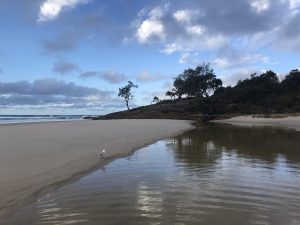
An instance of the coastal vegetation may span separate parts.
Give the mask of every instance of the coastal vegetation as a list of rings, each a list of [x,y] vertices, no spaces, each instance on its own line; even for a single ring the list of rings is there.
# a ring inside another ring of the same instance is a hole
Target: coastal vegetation
[[[250,75],[250,77],[240,81],[234,86],[223,87],[221,79],[217,79],[213,69],[209,65],[205,63],[193,69],[186,70],[175,78],[173,84],[174,88],[166,93],[167,96],[175,96],[179,101],[184,95],[189,101],[191,107],[188,109],[195,112],[197,111],[206,114],[224,114],[228,113],[249,114],[268,114],[294,112],[300,112],[300,71],[297,69],[292,70],[281,80],[279,76],[274,72],[270,70],[260,74],[255,73]]]
[[[281,79],[280,76],[273,71],[269,70],[259,74],[255,73],[251,74],[248,78],[238,81],[236,85],[224,87],[221,79],[216,74],[212,67],[208,63],[204,63],[193,69],[189,68],[174,78],[172,89],[166,92],[166,96],[170,97],[170,100],[164,100],[158,101],[158,97],[153,99],[156,104],[140,107],[124,112],[118,112],[98,117],[98,119],[137,118],[161,118],[184,119],[192,119],[205,120],[218,117],[224,117],[232,115],[238,115],[261,114],[266,115],[275,114],[300,113],[300,73],[299,69],[293,69]],[[131,88],[134,87],[131,81],[124,90],[120,89],[121,96],[125,96],[126,105],[128,106],[127,95],[122,93],[131,93]]]
[[[188,97],[209,97],[211,93],[212,93],[217,89],[223,85],[221,79],[217,79],[214,71],[209,64],[202,63],[204,64],[198,66],[194,69],[188,69],[174,79],[173,86],[174,87],[171,91],[167,91],[166,94],[167,96],[176,97],[180,100],[184,95]]]

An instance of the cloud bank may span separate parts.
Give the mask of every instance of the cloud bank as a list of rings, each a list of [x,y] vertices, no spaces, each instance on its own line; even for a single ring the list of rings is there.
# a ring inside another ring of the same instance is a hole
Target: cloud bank
[[[202,59],[211,61],[216,65],[224,68],[234,66],[233,64],[229,65],[229,61],[237,61],[236,67],[246,66],[254,63],[252,62],[267,64],[271,61],[270,57],[260,52],[261,48],[268,48],[274,50],[281,50],[300,51],[300,43],[299,39],[300,31],[300,0],[230,0],[226,1],[218,0],[214,1],[208,0],[199,1],[195,0],[189,1],[178,1],[165,4],[163,1],[155,6],[142,9],[133,23],[135,26],[135,36],[138,43],[143,45],[156,44],[160,43],[162,47],[161,51],[168,55],[176,53],[180,55],[179,60],[180,63],[194,63],[196,64],[201,62],[199,55],[204,53],[210,58]]]
[[[63,60],[59,60],[54,63],[52,70],[56,73],[58,73],[62,75],[66,75],[68,74],[75,73],[79,78],[84,79],[95,78],[100,79],[112,84],[118,84],[123,82],[127,80],[129,78],[124,74],[113,70],[97,71],[83,71],[77,64],[69,62]]]
[[[113,97],[115,93],[111,91],[106,91],[95,88],[93,88],[77,85],[72,82],[67,82],[51,78],[46,78],[42,79],[38,79],[32,82],[27,81],[5,82],[0,82],[0,108],[27,106],[32,106],[66,108],[77,108],[104,107],[105,104],[113,102],[117,105],[116,106],[120,104],[120,100]]]

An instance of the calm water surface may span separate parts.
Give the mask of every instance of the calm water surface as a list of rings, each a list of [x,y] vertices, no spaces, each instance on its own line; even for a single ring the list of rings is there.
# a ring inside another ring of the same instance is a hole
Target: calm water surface
[[[96,171],[74,183],[65,186],[41,198],[36,202],[17,212],[6,224],[53,224],[57,225],[70,224],[158,224],[243,224],[252,224],[293,225],[300,224],[300,132],[265,127],[255,128],[245,128],[226,125],[210,125],[187,132],[175,138],[164,140],[138,151],[131,156],[114,161],[100,170]]]
[[[77,120],[81,120],[86,116],[82,115],[0,115],[0,124],[22,123],[44,122],[60,121]]]

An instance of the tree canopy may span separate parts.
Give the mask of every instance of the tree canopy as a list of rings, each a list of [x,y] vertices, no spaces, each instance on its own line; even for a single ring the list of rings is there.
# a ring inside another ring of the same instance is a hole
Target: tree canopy
[[[240,113],[275,113],[296,112],[300,112],[300,73],[299,69],[291,70],[282,81],[275,72],[269,70],[260,74],[255,73],[250,75],[249,78],[241,80],[234,86],[222,87],[222,79],[218,79],[214,71],[209,64],[204,63],[193,69],[189,69],[185,70],[174,79],[173,86],[174,87],[171,91],[167,91],[166,95],[172,99],[176,97],[180,100],[184,97],[191,99],[189,105],[191,109],[207,114]]]
[[[233,87],[219,88],[211,98],[211,104],[218,105],[223,105],[223,111],[229,112],[254,113],[281,113],[295,111],[300,111],[300,74],[299,70],[293,70],[281,81],[276,73],[270,70],[259,75],[257,74],[253,74],[248,78],[240,81]]]
[[[189,97],[193,97],[198,96],[207,97],[213,93],[216,89],[222,86],[222,81],[219,79],[217,79],[214,71],[209,64],[202,63],[204,64],[198,66],[194,69],[190,69],[184,70],[183,74],[180,74],[174,79],[172,91],[180,100],[184,94]],[[168,94],[170,95],[170,91]]]

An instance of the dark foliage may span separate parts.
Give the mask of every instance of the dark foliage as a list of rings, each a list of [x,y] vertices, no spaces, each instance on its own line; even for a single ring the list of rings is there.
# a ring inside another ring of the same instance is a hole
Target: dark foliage
[[[194,69],[188,69],[176,77],[173,84],[174,88],[171,92],[167,92],[167,96],[176,96],[180,100],[183,96],[192,98],[189,101],[193,112],[197,111],[206,114],[222,114],[233,113],[246,114],[255,113],[270,114],[275,113],[298,112],[300,111],[300,72],[298,69],[290,71],[283,81],[280,81],[276,73],[270,70],[259,75],[257,74],[253,74],[247,79],[239,81],[234,87],[222,87],[222,81],[216,78],[214,71],[209,64],[204,63]]]
[[[259,75],[253,73],[250,78],[238,82],[236,86],[232,87],[221,87],[217,89],[213,95],[206,99],[195,99],[194,102],[197,106],[198,109],[206,113],[224,114],[225,113],[240,113],[244,114],[257,113],[270,114],[275,113],[300,112],[300,70],[292,70],[283,81],[280,81],[277,75],[272,70]]]
[[[203,63],[203,64],[198,66],[194,69],[187,69],[181,74],[176,77],[173,84],[174,88],[173,87],[172,91],[180,100],[184,94],[189,97],[193,97],[200,96],[208,97],[213,91],[222,86],[222,81],[219,79],[217,79],[213,69],[207,64]]]

